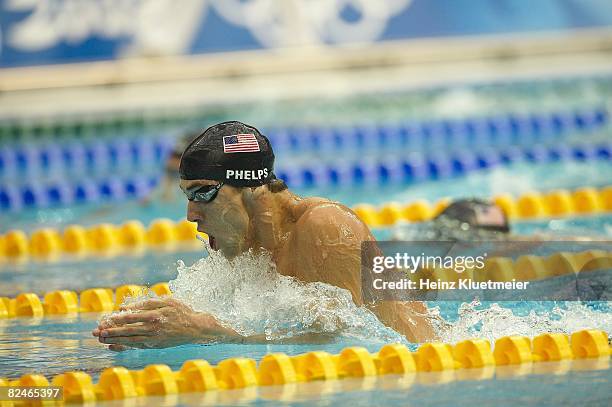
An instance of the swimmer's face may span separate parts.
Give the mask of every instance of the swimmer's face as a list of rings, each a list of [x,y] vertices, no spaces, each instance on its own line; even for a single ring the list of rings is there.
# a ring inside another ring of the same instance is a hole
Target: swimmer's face
[[[212,249],[221,251],[225,257],[230,259],[247,250],[247,240],[249,221],[249,216],[243,203],[241,189],[225,184],[219,190],[215,199],[210,202],[189,201],[187,209],[187,220],[196,222],[198,231],[208,234]],[[219,184],[219,181],[209,180],[180,180],[180,186],[183,191],[199,186]]]
[[[166,162],[166,169],[168,172],[177,173],[179,172],[180,162],[180,156],[172,155]]]

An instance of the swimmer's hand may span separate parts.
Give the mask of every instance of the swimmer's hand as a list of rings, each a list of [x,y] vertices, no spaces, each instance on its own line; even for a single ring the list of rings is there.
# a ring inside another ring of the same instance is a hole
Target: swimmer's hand
[[[239,336],[236,332],[221,325],[212,315],[195,311],[185,304],[175,299],[168,297],[145,300],[120,307],[121,312],[111,315],[100,323],[98,327],[92,331],[93,336],[98,337],[99,342],[110,345],[109,349],[115,351],[121,351],[131,348],[162,348],[176,346],[189,343],[204,343]]]

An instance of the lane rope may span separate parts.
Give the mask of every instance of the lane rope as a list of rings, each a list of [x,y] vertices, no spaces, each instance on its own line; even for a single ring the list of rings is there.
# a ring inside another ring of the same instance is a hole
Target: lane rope
[[[196,224],[183,220],[176,222],[166,219],[156,219],[146,229],[140,221],[130,220],[118,226],[110,224],[99,224],[86,228],[79,225],[68,226],[62,231],[52,228],[44,228],[33,231],[30,236],[22,230],[12,230],[0,236],[0,267],[2,260],[26,261],[30,258],[48,261],[56,261],[63,256],[73,260],[81,260],[91,256],[113,257],[127,252],[131,253],[151,249],[163,248],[170,251],[174,249],[188,250],[201,248],[196,239],[198,235]],[[548,218],[602,214],[612,211],[612,185],[598,189],[590,187],[580,188],[574,191],[564,190],[556,190],[545,193],[528,192],[516,197],[506,194],[496,195],[491,199],[501,207],[510,220],[528,220]],[[419,222],[431,220],[452,201],[445,197],[432,204],[423,199],[404,205],[394,202],[386,203],[378,207],[367,204],[359,204],[352,208],[356,215],[370,227],[388,227],[403,222]]]
[[[568,146],[564,144],[517,146],[508,147],[501,150],[487,149],[466,149],[462,151],[447,152],[442,149],[427,154],[394,152],[375,157],[361,157],[354,160],[335,159],[327,162],[317,157],[315,166],[310,160],[307,164],[278,165],[275,172],[278,178],[283,179],[291,188],[305,188],[339,186],[384,185],[407,185],[429,180],[446,179],[519,162],[541,163],[573,161],[577,162],[594,161],[609,161],[612,157],[612,142],[607,141]],[[71,183],[67,181],[46,183],[32,182],[19,186],[13,184],[0,187],[0,210],[19,211],[25,208],[34,208],[56,206],[63,204],[104,201],[114,202],[145,195],[151,188],[159,182],[159,174],[149,178],[143,175],[123,179],[115,174],[95,181]]]
[[[493,257],[486,259],[482,270],[477,270],[473,267],[467,268],[460,273],[451,268],[421,269],[414,273],[406,274],[407,278],[417,283],[426,278],[434,281],[457,282],[462,278],[478,282],[514,282],[539,281],[571,274],[588,273],[612,269],[612,252],[601,250],[587,250],[580,252],[556,252],[547,256],[523,255],[515,259],[508,257]],[[79,293],[68,290],[56,290],[44,294],[42,300],[35,292],[21,293],[14,298],[0,297],[0,318],[31,317],[39,318],[50,315],[71,314],[82,312],[110,312],[118,309],[127,297],[138,297],[146,295],[150,291],[161,297],[172,294],[167,283],[161,282],[149,287],[131,284],[118,287],[114,290],[110,288],[89,288]]]
[[[118,366],[104,369],[95,383],[90,375],[81,371],[72,371],[56,375],[50,381],[42,374],[26,374],[17,379],[0,378],[0,386],[63,386],[64,402],[81,403],[124,399],[148,396],[168,396],[186,393],[205,393],[213,395],[226,390],[241,389],[262,389],[267,386],[286,386],[289,391],[301,383],[317,381],[333,381],[351,378],[377,380],[388,374],[408,377],[434,372],[441,374],[434,382],[444,383],[468,377],[481,380],[493,378],[495,373],[502,379],[504,370],[508,376],[526,375],[535,372],[539,363],[555,361],[549,373],[564,374],[571,370],[571,365],[584,369],[586,361],[594,369],[608,369],[611,351],[607,333],[601,330],[589,329],[575,332],[570,336],[560,333],[545,333],[532,338],[517,335],[501,337],[493,345],[486,339],[469,339],[454,344],[434,342],[421,344],[414,353],[402,344],[387,344],[374,354],[359,346],[344,348],[338,355],[322,351],[313,351],[293,356],[282,353],[269,353],[257,363],[253,358],[237,357],[222,360],[215,366],[203,359],[187,360],[177,372],[164,364],[151,364],[140,370],[131,370]],[[256,391],[250,398],[258,397]]]

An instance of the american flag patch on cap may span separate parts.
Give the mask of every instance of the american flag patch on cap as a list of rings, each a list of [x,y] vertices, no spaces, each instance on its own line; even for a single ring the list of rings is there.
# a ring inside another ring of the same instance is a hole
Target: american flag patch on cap
[[[476,207],[475,210],[476,221],[477,221],[479,225],[503,225],[506,223],[504,218],[503,213],[500,209],[493,207]]]
[[[235,134],[237,135],[223,136],[223,143],[224,153],[252,152],[259,152],[260,148],[257,140],[254,134]]]

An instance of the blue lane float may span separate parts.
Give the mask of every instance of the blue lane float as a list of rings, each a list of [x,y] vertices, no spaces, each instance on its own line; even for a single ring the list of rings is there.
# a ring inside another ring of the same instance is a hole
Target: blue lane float
[[[92,180],[70,184],[66,182],[46,185],[28,184],[20,186],[0,186],[0,211],[18,211],[29,208],[42,208],[82,203],[113,202],[128,199],[136,199],[146,197],[158,183],[158,177],[136,176],[128,179]]]
[[[334,186],[349,186],[391,184],[410,184],[432,179],[439,179],[460,176],[476,171],[489,169],[518,162],[544,163],[542,162],[608,160],[612,159],[612,141],[595,144],[566,145],[518,147],[514,146],[502,150],[488,149],[447,152],[442,151],[427,155],[418,153],[386,155],[374,158],[366,157],[357,162],[338,160],[332,163],[320,162],[316,164],[284,166],[280,163],[275,174],[284,180],[292,187],[304,188]],[[0,186],[0,210],[18,211],[24,208],[45,207],[81,203],[119,201],[127,199],[144,197],[154,188],[158,181],[158,176],[138,176],[124,179],[119,177],[71,183],[67,181],[48,184],[32,183],[21,186]]]
[[[506,147],[512,145],[528,145],[534,143],[554,142],[568,135],[595,132],[609,124],[609,114],[605,107],[568,112],[557,112],[523,115],[511,114],[452,120],[448,119],[390,124],[376,124],[334,127],[304,127],[269,129],[265,131],[276,151],[299,153],[308,151],[315,152],[365,151],[385,148],[391,150],[399,148],[420,151],[435,150],[439,148],[450,149],[459,149],[467,146],[486,147]]]
[[[389,151],[401,150],[412,151],[460,150],[467,147],[483,148],[487,147],[496,148],[558,141],[566,136],[596,132],[609,124],[609,114],[604,106],[568,112],[556,112],[520,115],[509,114],[475,118],[471,117],[455,120],[445,119],[416,122],[362,124],[338,127],[302,127],[279,129],[268,129],[266,133],[277,153],[328,152],[370,151],[385,149]],[[127,169],[140,169],[145,166],[157,165],[165,159],[173,148],[174,138],[161,136],[156,138],[118,139],[98,139],[94,142],[75,139],[60,147],[56,144],[21,145],[11,148],[5,147],[0,150],[0,179],[23,175],[34,176],[49,174],[79,174],[84,171],[99,175],[120,172]],[[502,157],[502,161],[512,161],[507,157]]]
[[[15,176],[36,177],[47,177],[60,174],[66,175],[87,173],[100,175],[128,170],[141,170],[145,168],[157,167],[164,162],[173,148],[174,140],[164,137],[155,139],[148,138],[129,140],[121,139],[84,143],[76,141],[72,141],[60,146],[54,144],[22,145],[11,148],[5,147],[0,150],[0,178],[10,179]]]
[[[447,153],[440,152],[429,155],[420,154],[398,155],[387,155],[383,158],[365,159],[358,163],[345,162],[323,163],[315,166],[295,167],[284,167],[280,164],[276,172],[277,176],[285,181],[292,187],[308,188],[309,187],[374,185],[383,184],[414,183],[431,179],[439,179],[460,176],[476,171],[490,169],[519,162],[542,163],[560,161],[577,161],[610,160],[612,156],[612,141],[596,144],[585,144],[569,146],[546,146],[538,145],[527,147],[512,147],[504,150],[486,149],[478,151],[465,150]]]

